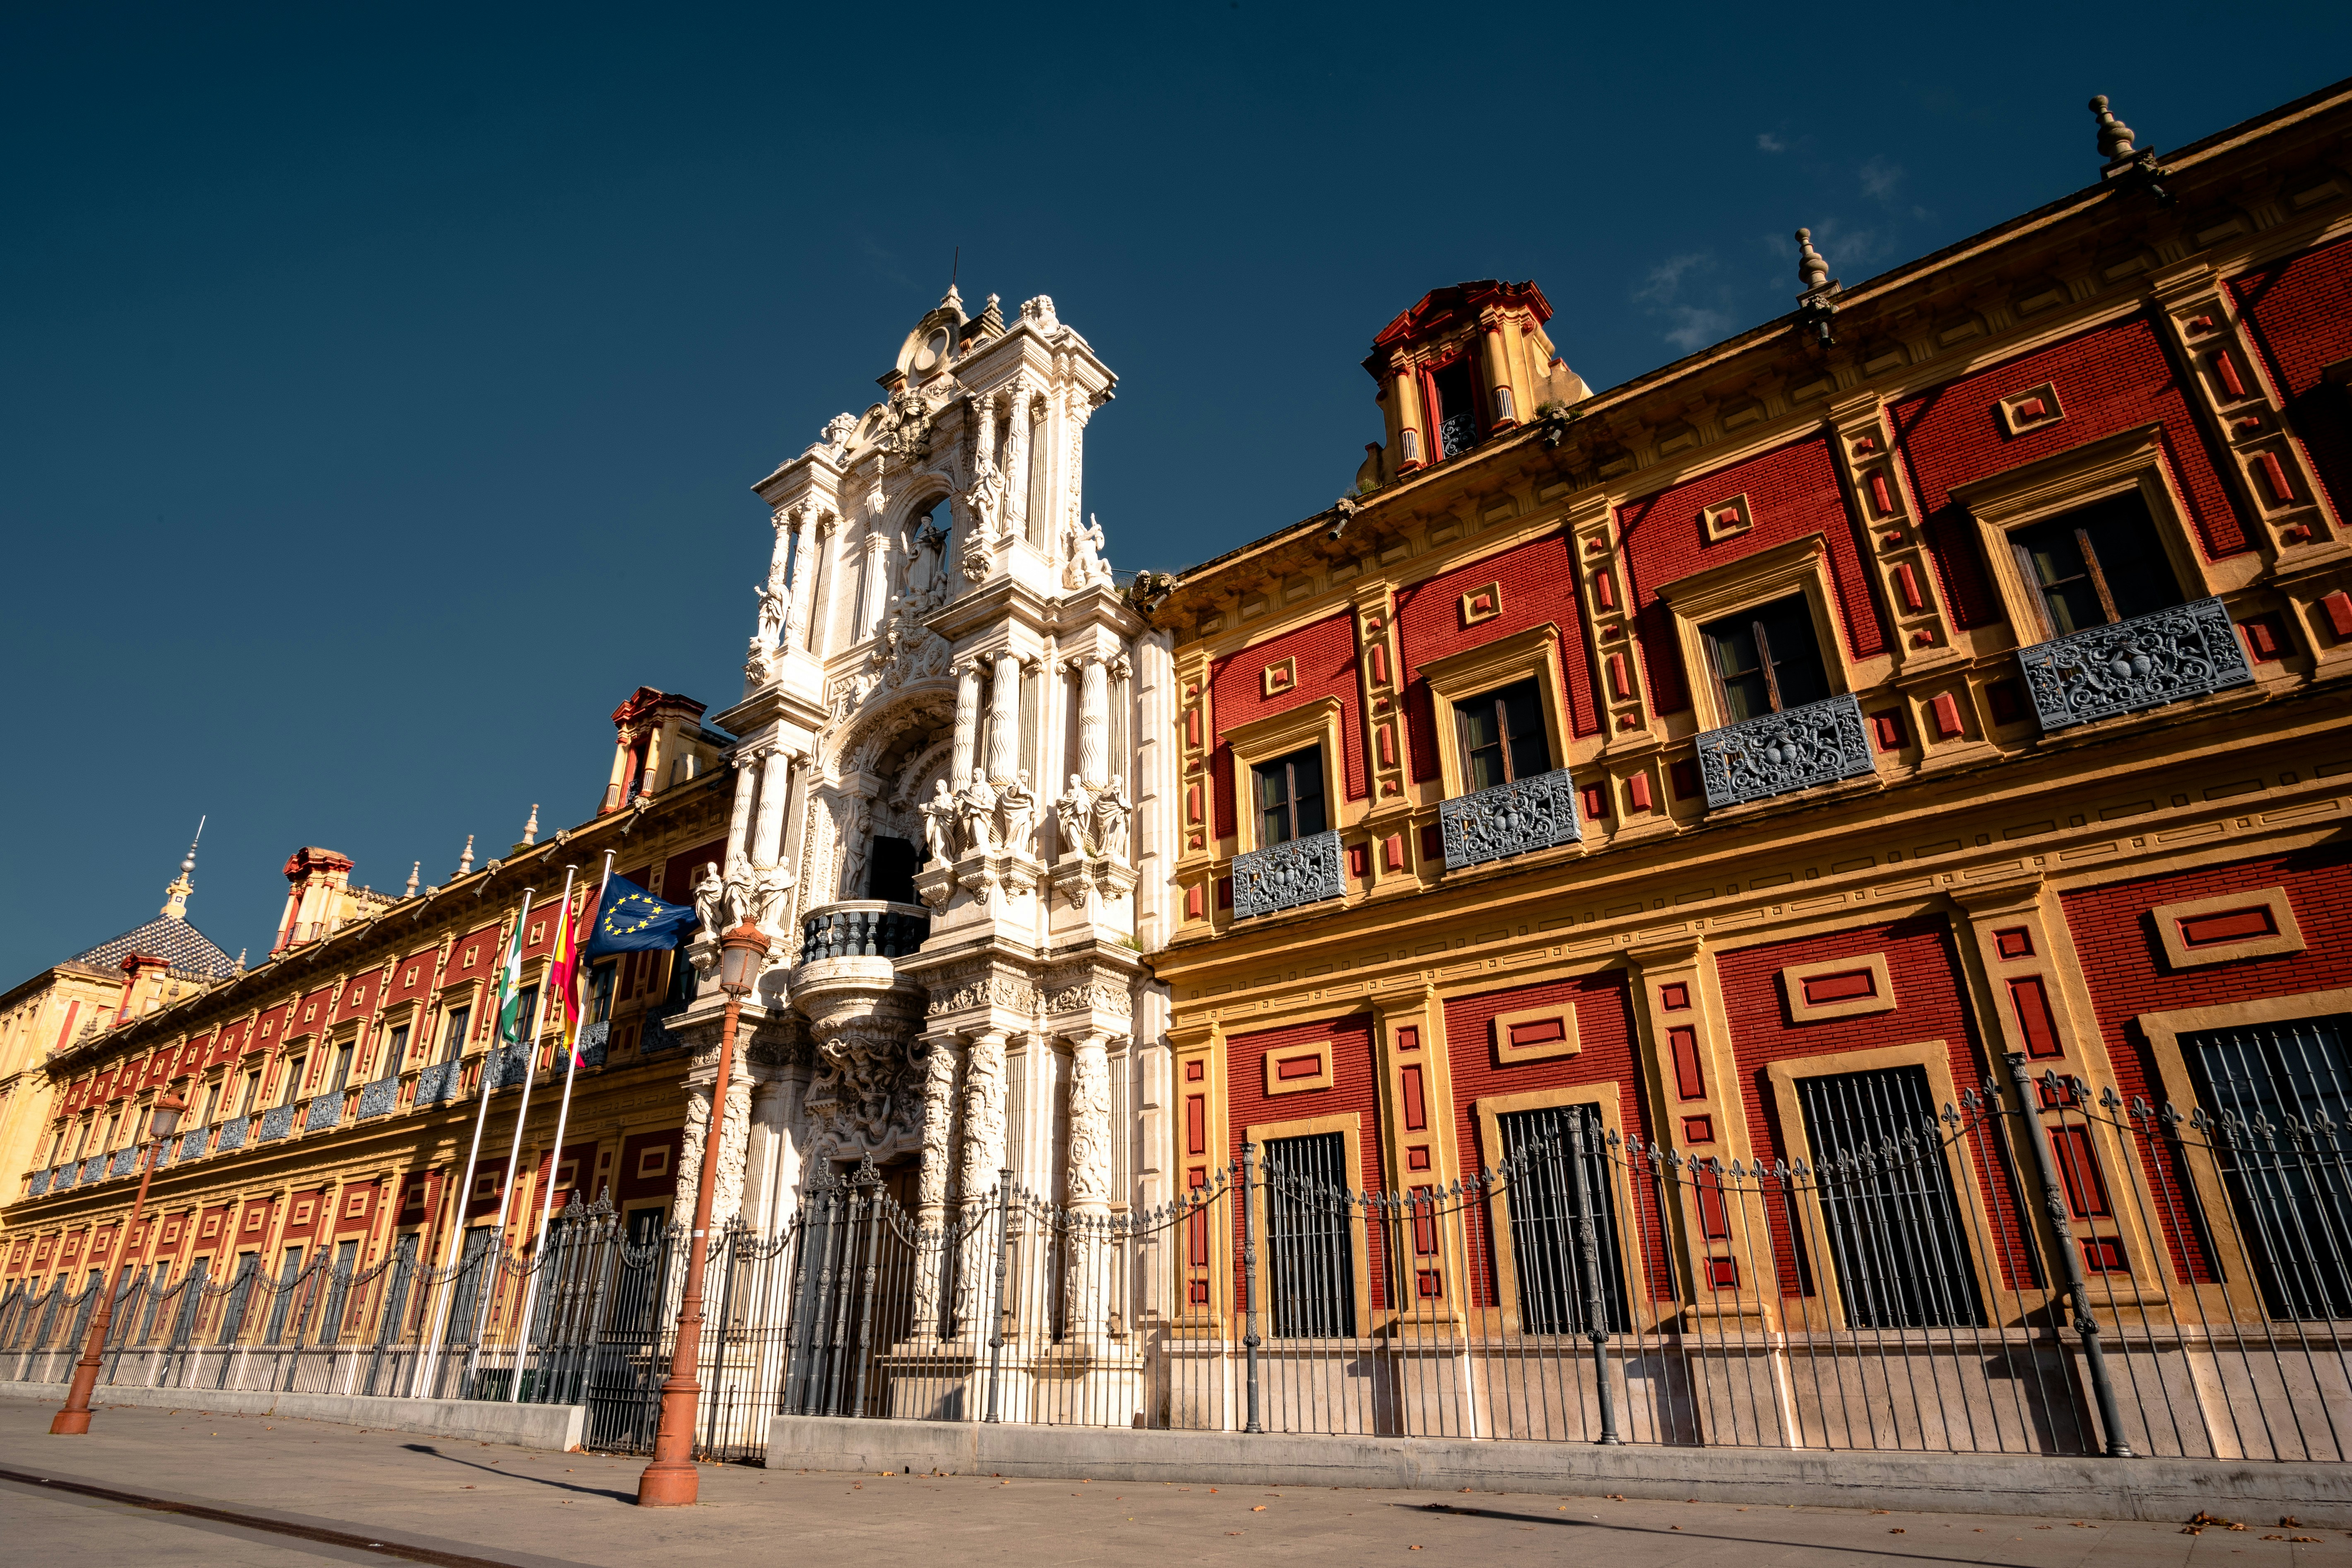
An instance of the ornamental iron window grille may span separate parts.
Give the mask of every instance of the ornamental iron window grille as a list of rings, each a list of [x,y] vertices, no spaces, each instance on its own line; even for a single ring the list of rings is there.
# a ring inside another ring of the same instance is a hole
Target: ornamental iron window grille
[[[1531,1334],[1629,1332],[1611,1167],[1597,1106],[1559,1105],[1502,1114],[1496,1120],[1504,1153],[1510,1163],[1505,1192],[1521,1328]]]
[[[2352,1318],[2352,1258],[2342,1239],[2352,1235],[2352,1023],[2351,1014],[2204,1033],[2183,1042],[2193,1079],[2213,1124],[2206,1130],[2219,1149],[2222,1182],[2268,1315],[2284,1320]]]
[[[1948,1169],[1940,1155],[1940,1131],[1926,1070],[1907,1066],[1798,1079],[1798,1096],[1816,1163],[1819,1210],[1850,1327],[1877,1329],[1985,1326],[1985,1321]]]
[[[2222,600],[2210,597],[2109,624],[2018,650],[2017,656],[2041,725],[2047,731],[2252,683],[2255,677]]]
[[[1356,1334],[1354,1206],[1349,1189],[1344,1134],[1334,1132],[1268,1140],[1263,1152],[1266,1233],[1265,1287],[1275,1336],[1279,1339],[1350,1338]]]
[[[1778,711],[1701,733],[1695,742],[1708,808],[1718,809],[1873,773],[1874,769],[1858,699],[1850,692],[1802,706]]]
[[[1232,866],[1234,918],[1251,918],[1343,896],[1345,888],[1339,832],[1332,829],[1235,857]]]
[[[1490,786],[1439,805],[1445,867],[1454,869],[1578,841],[1581,836],[1575,788],[1568,770],[1560,769]]]

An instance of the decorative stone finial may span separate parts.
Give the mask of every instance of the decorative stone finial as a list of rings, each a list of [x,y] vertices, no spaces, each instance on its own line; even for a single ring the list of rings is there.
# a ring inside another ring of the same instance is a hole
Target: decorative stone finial
[[[1800,246],[1798,275],[1804,289],[1809,291],[1822,288],[1829,281],[1829,268],[1825,259],[1812,246],[1810,228],[1801,227],[1793,235]]]
[[[236,973],[244,973],[247,966],[247,954],[248,949],[242,947],[236,962]]]
[[[412,871],[405,883],[404,897],[413,899],[416,896],[420,881],[421,861],[412,863]]]
[[[2136,133],[2111,111],[2107,95],[2100,94],[2089,99],[2088,108],[2097,118],[2096,131],[2098,150],[2102,158],[2110,163],[2130,156],[2135,152]]]
[[[523,833],[521,843],[525,846],[534,845],[539,828],[538,816],[539,805],[535,802],[531,807]]]
[[[475,837],[469,833],[456,874],[461,877],[470,874],[473,866]]]
[[[180,864],[178,875],[166,886],[167,901],[159,912],[165,918],[184,921],[186,918],[186,902],[193,889],[192,875],[204,826],[208,817],[200,816],[200,822],[188,851]]]

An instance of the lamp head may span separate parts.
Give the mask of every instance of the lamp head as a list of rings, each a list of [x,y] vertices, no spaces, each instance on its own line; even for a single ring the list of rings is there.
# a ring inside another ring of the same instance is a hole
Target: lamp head
[[[160,1139],[171,1136],[176,1129],[181,1114],[187,1110],[187,1101],[175,1094],[166,1091],[154,1103],[150,1122],[151,1136]]]
[[[730,995],[740,996],[751,990],[770,946],[766,935],[748,921],[722,934],[719,970],[720,989]]]

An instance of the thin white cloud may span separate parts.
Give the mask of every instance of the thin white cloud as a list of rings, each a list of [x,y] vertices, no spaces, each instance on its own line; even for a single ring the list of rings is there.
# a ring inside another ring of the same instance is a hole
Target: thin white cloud
[[[1664,340],[1688,353],[1727,336],[1731,325],[1731,318],[1726,312],[1707,308],[1681,305],[1669,308],[1667,315],[1673,325],[1662,334]]]
[[[1668,258],[1652,268],[1642,287],[1634,291],[1633,299],[1661,307],[1672,304],[1679,291],[1685,275],[1712,264],[1710,254],[1700,252],[1678,255]]]
[[[1778,153],[1787,150],[1787,142],[1770,132],[1758,133],[1757,143],[1759,151],[1769,153]]]
[[[1863,164],[1858,173],[1864,193],[1874,200],[1887,201],[1906,175],[1903,168],[1880,154],[1873,156]]]

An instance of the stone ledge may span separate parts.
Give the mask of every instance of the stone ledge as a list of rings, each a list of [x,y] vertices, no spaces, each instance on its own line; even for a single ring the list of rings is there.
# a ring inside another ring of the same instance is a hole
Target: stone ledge
[[[92,1406],[131,1405],[322,1421],[384,1430],[408,1431],[571,1452],[581,1447],[584,1428],[585,1406],[509,1404],[491,1401],[436,1400],[241,1390],[101,1386],[93,1394]],[[0,1397],[55,1405],[64,1401],[67,1384],[0,1380]]]
[[[1489,1440],[1256,1435],[777,1415],[771,1424],[767,1467],[957,1473],[1105,1480],[1619,1495],[1648,1499],[2116,1520],[2183,1521],[2202,1508],[2262,1524],[2291,1513],[2306,1524],[2352,1528],[2352,1465],[2168,1458],[2116,1459],[2016,1455],[1675,1447]]]

